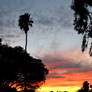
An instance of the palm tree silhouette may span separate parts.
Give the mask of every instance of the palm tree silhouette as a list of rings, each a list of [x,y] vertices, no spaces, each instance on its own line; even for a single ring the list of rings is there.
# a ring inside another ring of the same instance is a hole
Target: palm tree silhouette
[[[25,13],[25,14],[19,16],[19,24],[18,24],[20,28],[20,29],[24,31],[26,36],[25,41],[25,51],[27,51],[27,34],[29,30],[29,26],[33,27],[32,26],[33,22],[32,18],[30,18],[30,14],[29,13]]]

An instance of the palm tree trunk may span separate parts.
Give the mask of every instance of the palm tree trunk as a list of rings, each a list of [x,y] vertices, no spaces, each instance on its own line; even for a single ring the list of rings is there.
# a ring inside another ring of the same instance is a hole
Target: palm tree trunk
[[[27,33],[24,34],[26,34],[25,43],[25,50],[27,53]]]

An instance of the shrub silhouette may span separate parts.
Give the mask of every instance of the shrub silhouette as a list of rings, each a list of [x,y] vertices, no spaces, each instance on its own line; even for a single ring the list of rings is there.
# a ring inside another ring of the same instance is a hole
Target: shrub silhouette
[[[83,86],[80,90],[77,91],[79,92],[89,92],[89,85],[88,81],[84,81]]]
[[[25,51],[22,47],[11,47],[7,45],[4,45],[0,44],[0,88],[4,87],[13,86],[15,84],[17,85],[15,86],[20,86],[26,90],[29,89],[27,88],[34,89],[40,87],[40,84],[41,86],[44,82],[46,78],[47,73],[48,75],[48,70],[49,69],[45,68],[45,66],[40,59],[36,59],[32,57],[26,52]]]

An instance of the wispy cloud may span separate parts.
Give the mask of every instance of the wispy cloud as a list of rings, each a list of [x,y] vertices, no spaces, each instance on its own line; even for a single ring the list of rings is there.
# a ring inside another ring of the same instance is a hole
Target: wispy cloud
[[[46,63],[49,68],[51,74],[48,76],[52,75],[57,76],[55,75],[59,76],[62,75],[63,77],[63,74],[69,74],[84,73],[85,75],[85,72],[88,72],[92,70],[91,58],[90,57],[88,54],[89,53],[82,54],[81,51],[77,50],[73,50],[73,48],[71,51],[63,53],[64,54],[60,53],[57,53],[56,55],[56,53],[51,55],[51,54],[48,53],[48,55],[44,56],[43,59]]]

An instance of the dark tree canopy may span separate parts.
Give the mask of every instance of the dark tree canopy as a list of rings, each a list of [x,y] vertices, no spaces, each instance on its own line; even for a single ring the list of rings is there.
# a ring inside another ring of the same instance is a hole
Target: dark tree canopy
[[[92,4],[92,0],[73,0],[71,8],[74,10],[74,18],[75,16],[74,23],[74,29],[79,33],[77,34],[82,34],[83,36],[82,46],[80,47],[82,47],[82,51],[83,53],[88,46],[89,37],[90,38],[92,38],[92,8],[91,10]],[[89,53],[91,57],[92,55],[92,43],[90,46]]]
[[[19,26],[22,30],[23,28],[23,30],[26,34],[29,30],[29,26],[33,27],[32,26],[33,21],[31,17],[30,19],[30,14],[29,13],[25,13],[25,14],[19,16]]]
[[[88,81],[84,81],[83,84],[82,88],[76,92],[92,92],[92,85],[89,84]]]
[[[22,47],[12,47],[5,45],[0,44],[0,88],[4,87],[8,87],[9,85],[12,86],[14,84],[23,88],[23,87],[27,88],[31,88],[34,89],[40,87],[41,84],[43,84],[46,78],[47,73],[48,75],[48,70],[49,69],[45,68],[45,66],[40,59],[36,59],[32,57],[26,52],[25,51]]]

